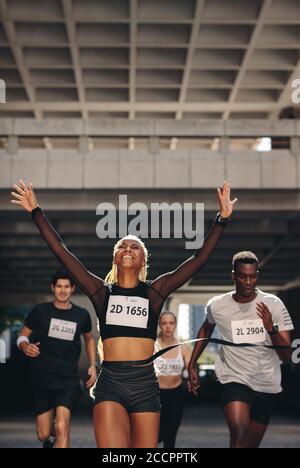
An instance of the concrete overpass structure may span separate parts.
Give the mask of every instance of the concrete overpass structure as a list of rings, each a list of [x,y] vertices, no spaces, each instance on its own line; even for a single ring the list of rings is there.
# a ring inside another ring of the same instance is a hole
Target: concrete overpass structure
[[[166,0],[84,0],[0,0],[0,77],[6,84],[6,104],[0,104],[0,302],[8,303],[40,300],[46,296],[49,277],[58,265],[27,216],[9,203],[10,187],[21,177],[34,183],[41,204],[68,245],[90,269],[104,276],[110,264],[113,241],[99,241],[96,235],[96,206],[103,201],[117,203],[120,192],[128,194],[129,202],[205,202],[207,226],[216,211],[215,189],[227,178],[241,199],[234,221],[210,263],[197,279],[183,289],[184,298],[197,301],[206,297],[201,295],[230,288],[229,274],[231,257],[238,249],[254,249],[263,260],[262,284],[274,291],[298,285],[300,184],[300,134],[299,105],[292,101],[293,81],[300,77],[300,3],[296,0]],[[184,240],[149,240],[152,277],[177,266],[189,253],[184,250]],[[272,151],[259,153],[256,149],[263,136],[272,139]]]
[[[118,207],[120,194],[128,194],[128,203],[143,202],[150,208],[151,203],[205,203],[207,229],[217,209],[215,189],[227,178],[241,200],[233,222],[212,259],[201,274],[182,290],[176,301],[188,300],[192,304],[205,294],[225,290],[230,286],[230,259],[237,250],[253,249],[262,260],[262,284],[272,290],[282,290],[298,284],[300,236],[300,122],[296,120],[268,121],[264,120],[224,121],[182,121],[156,120],[126,121],[44,120],[0,119],[0,136],[8,139],[8,148],[0,152],[0,181],[1,253],[0,288],[2,300],[11,297],[46,294],[50,275],[59,265],[44,243],[27,214],[10,205],[10,188],[20,177],[34,183],[40,203],[69,247],[89,269],[102,276],[109,270],[114,239],[99,240],[96,235],[96,208],[99,203],[109,202]],[[191,254],[184,249],[185,239],[147,239],[151,251],[150,276],[154,277],[174,268]],[[20,139],[26,137],[34,138],[42,135],[50,138],[56,135],[71,136],[77,139],[78,149],[25,149],[20,147]],[[115,137],[135,138],[142,135],[148,143],[145,150],[113,149],[92,149],[87,143],[91,137]],[[258,138],[264,136],[284,139],[287,149],[264,152],[232,149],[231,143],[235,139]],[[184,139],[191,137],[196,141],[209,137],[220,139],[219,150],[189,149],[165,150],[160,143],[161,139],[175,136]]]
[[[1,77],[7,83],[7,105],[0,110],[4,117],[66,118],[170,118],[178,120],[196,118],[277,118],[289,108],[293,108],[290,91],[293,80],[300,77],[299,42],[300,9],[298,0],[226,0],[184,0],[100,0],[0,0],[1,25],[0,29]]]

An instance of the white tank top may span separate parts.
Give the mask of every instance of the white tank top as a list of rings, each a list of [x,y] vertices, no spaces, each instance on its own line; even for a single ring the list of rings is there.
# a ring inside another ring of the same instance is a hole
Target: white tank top
[[[154,364],[155,370],[157,376],[181,376],[183,371],[185,367],[185,363],[182,354],[180,346],[178,348],[178,355],[174,358],[165,358],[162,356],[156,359]],[[157,343],[155,343],[155,352],[157,352],[161,349]]]

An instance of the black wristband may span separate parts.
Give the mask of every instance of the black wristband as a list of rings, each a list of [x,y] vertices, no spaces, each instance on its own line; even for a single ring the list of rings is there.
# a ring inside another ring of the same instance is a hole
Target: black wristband
[[[269,336],[272,336],[270,337],[277,335],[278,335],[279,331],[279,329],[278,325],[274,325],[271,331],[272,332],[268,332]]]
[[[33,220],[35,216],[38,212],[42,211],[43,210],[39,207],[38,207],[34,209],[31,213]]]
[[[218,213],[216,218],[215,223],[222,225],[227,225],[231,220],[231,218],[226,218],[222,217],[220,213]]]

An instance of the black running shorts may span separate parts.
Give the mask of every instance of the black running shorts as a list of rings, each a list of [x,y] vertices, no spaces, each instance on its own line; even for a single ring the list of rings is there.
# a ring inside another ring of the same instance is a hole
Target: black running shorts
[[[72,412],[77,401],[81,393],[80,387],[53,389],[42,388],[36,387],[34,391],[35,395],[35,412],[36,416],[41,415],[59,407],[64,407],[68,409]]]
[[[91,394],[94,399],[94,405],[104,402],[109,401],[115,402],[121,405],[130,413],[152,412],[159,413],[161,407],[160,403],[159,386],[157,378],[155,374],[153,364],[146,366],[139,367],[139,361],[133,362],[109,362],[103,361],[102,368],[98,380]]]
[[[236,383],[221,384],[222,392],[222,401],[224,409],[229,403],[236,402],[241,402],[245,403],[249,405],[251,409],[251,416],[252,420],[260,424],[264,425],[268,425],[271,419],[272,413],[274,409],[278,396],[278,394],[270,394],[257,392],[249,388],[248,386]]]

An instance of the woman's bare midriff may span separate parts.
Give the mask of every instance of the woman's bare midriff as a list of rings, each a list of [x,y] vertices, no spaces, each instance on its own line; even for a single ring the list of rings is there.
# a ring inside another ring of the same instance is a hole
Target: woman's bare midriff
[[[144,338],[116,337],[118,338],[111,338],[107,339],[103,342],[104,360],[107,361],[131,361],[144,360],[152,356],[154,352],[154,342],[152,339]]]
[[[158,377],[160,389],[174,389],[178,387],[182,384],[182,377],[178,375],[179,376],[160,376]]]

